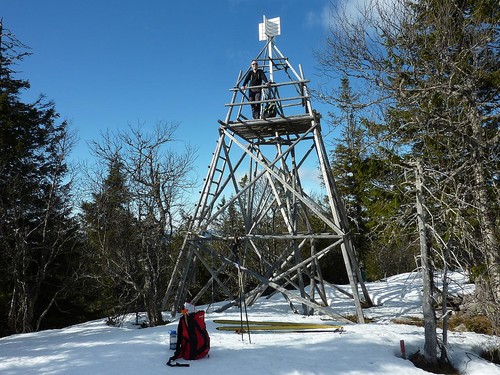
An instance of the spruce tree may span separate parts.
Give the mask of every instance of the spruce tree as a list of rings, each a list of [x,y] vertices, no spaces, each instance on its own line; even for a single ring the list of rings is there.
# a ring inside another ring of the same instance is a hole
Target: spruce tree
[[[92,285],[100,296],[99,303],[103,312],[113,321],[123,314],[144,307],[140,297],[143,277],[139,264],[141,257],[139,249],[140,241],[137,224],[131,211],[131,195],[126,185],[126,178],[123,172],[123,163],[118,154],[109,163],[107,175],[102,184],[92,196],[92,201],[82,203],[82,222],[88,241],[88,249],[86,257],[87,273],[93,281]]]
[[[54,103],[45,101],[42,96],[32,104],[21,101],[22,93],[30,88],[29,81],[16,78],[15,65],[29,54],[24,52],[26,47],[0,24],[0,276],[1,291],[0,303],[5,314],[0,320],[7,323],[6,332],[27,332],[38,329],[49,310],[63,296],[65,288],[71,284],[72,271],[78,264],[71,264],[69,254],[75,250],[76,224],[71,218],[70,189],[66,159],[71,146],[71,140],[65,121],[59,122]]]
[[[393,168],[392,163],[398,158],[394,153],[377,144],[375,134],[379,125],[363,117],[362,105],[358,103],[359,95],[353,92],[348,77],[344,76],[341,80],[341,89],[339,95],[330,99],[335,102],[339,110],[339,116],[332,115],[334,124],[341,127],[340,137],[336,140],[331,155],[332,170],[339,189],[344,199],[356,250],[360,259],[364,264],[368,277],[377,278],[412,270],[414,265],[414,252],[404,245],[412,235],[398,229],[398,221],[405,198],[403,193],[398,188],[403,182],[401,173]]]

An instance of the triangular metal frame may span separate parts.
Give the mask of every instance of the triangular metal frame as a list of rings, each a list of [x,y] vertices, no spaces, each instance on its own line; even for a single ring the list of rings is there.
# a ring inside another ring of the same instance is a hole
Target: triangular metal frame
[[[225,120],[219,122],[219,137],[197,206],[190,222],[163,301],[164,308],[171,304],[173,316],[179,311],[187,296],[197,266],[200,262],[212,276],[196,296],[189,296],[190,303],[196,303],[214,283],[227,294],[229,303],[225,308],[242,302],[229,291],[219,273],[227,267],[233,267],[252,279],[254,287],[244,293],[245,303],[249,306],[269,288],[281,293],[288,301],[293,311],[308,315],[315,310],[340,320],[346,320],[329,308],[321,272],[321,259],[332,250],[341,249],[352,292],[343,291],[352,297],[358,322],[363,323],[362,305],[373,306],[362,279],[349,233],[345,211],[333,178],[321,132],[320,115],[313,110],[306,80],[300,67],[299,74],[277,47],[274,36],[268,38],[267,42],[256,58],[272,82],[271,87],[263,86],[262,107],[274,102],[277,107],[277,117],[253,120],[247,119],[244,114],[250,104],[244,91],[239,88],[245,75],[240,72],[234,88]],[[301,183],[303,172],[312,158],[320,171],[327,198],[326,204],[321,205],[304,191]],[[219,233],[213,227],[231,207],[237,207],[242,222],[237,234]],[[251,268],[249,258],[260,266]],[[361,288],[363,300],[358,296],[358,284]],[[269,218],[274,219],[274,227],[270,228]],[[244,175],[247,179],[243,187],[240,183]],[[301,312],[293,303],[302,304]]]

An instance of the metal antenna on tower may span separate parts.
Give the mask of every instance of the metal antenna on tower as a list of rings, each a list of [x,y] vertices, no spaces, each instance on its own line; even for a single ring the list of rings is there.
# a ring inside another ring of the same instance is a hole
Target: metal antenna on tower
[[[269,19],[267,19],[264,14],[263,18],[263,22],[259,24],[259,41],[267,41],[269,61],[268,63],[269,69],[270,80],[273,81],[273,70],[272,61],[273,51],[274,37],[281,35],[280,17]]]

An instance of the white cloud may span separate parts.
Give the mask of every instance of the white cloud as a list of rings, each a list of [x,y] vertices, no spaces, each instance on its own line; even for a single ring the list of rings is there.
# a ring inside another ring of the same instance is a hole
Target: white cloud
[[[354,25],[359,23],[364,24],[368,29],[368,25],[380,19],[380,14],[384,14],[387,18],[400,7],[404,6],[403,0],[332,0],[325,5],[321,11],[316,14],[308,14],[307,17],[309,23],[315,22],[318,23],[320,22],[323,28],[327,30],[336,24],[340,19],[345,20]]]
[[[301,183],[303,188],[308,194],[317,193],[324,189],[320,172],[317,166],[309,166],[305,165],[300,167],[299,174]]]
[[[309,11],[306,15],[306,25],[311,28],[316,27],[320,27],[328,30],[330,23],[330,3],[328,3],[319,11]]]

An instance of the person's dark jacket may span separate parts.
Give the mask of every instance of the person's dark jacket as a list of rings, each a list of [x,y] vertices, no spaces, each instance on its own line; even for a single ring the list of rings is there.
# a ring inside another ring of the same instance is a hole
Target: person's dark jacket
[[[243,83],[243,86],[247,86],[247,82],[251,84],[248,86],[258,86],[262,85],[262,81],[263,82],[267,83],[268,81],[266,76],[262,69],[257,69],[256,73],[252,70],[249,71]],[[260,90],[260,88],[253,88],[255,89],[250,89],[250,90],[255,92]]]

